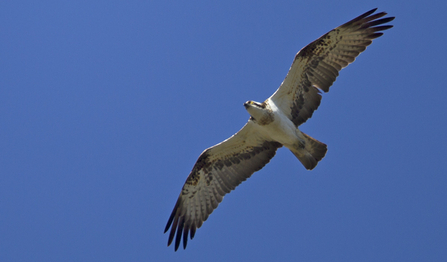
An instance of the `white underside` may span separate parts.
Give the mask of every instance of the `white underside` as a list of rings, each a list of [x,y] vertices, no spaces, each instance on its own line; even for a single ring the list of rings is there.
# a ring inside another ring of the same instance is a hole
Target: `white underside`
[[[296,148],[300,144],[304,144],[304,137],[301,132],[287,116],[270,100],[269,103],[270,106],[274,115],[274,121],[271,123],[260,127],[263,131],[267,137],[282,144],[288,148]]]

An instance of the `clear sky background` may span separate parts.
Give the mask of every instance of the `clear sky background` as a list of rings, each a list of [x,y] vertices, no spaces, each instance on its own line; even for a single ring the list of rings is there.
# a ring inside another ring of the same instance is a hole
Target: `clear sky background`
[[[0,261],[444,261],[447,256],[447,124],[446,81],[447,1],[304,1],[6,1],[0,8]],[[284,78],[297,51],[331,29],[375,7],[396,17],[394,27],[373,43],[356,61],[343,71],[310,120],[301,127],[303,131],[328,145],[328,154],[313,171],[307,171],[289,151],[282,148],[268,165],[230,193],[198,231],[186,250],[166,247],[168,235],[163,230],[184,182],[200,152],[239,131],[249,117],[242,104],[248,100],[263,101],[275,91]]]

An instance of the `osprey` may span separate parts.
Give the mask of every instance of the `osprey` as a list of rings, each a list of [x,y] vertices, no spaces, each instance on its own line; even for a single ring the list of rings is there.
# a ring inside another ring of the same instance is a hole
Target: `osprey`
[[[252,101],[245,102],[244,106],[251,116],[245,126],[234,135],[222,142],[203,151],[196,162],[183,187],[165,229],[165,234],[171,226],[168,242],[169,247],[175,236],[175,251],[183,238],[183,248],[186,248],[188,237],[193,238],[197,228],[201,227],[203,223],[223,199],[224,195],[228,193],[254,173],[262,168],[273,158],[277,149],[283,146],[289,149],[308,170],[315,168],[317,164],[326,154],[327,145],[301,132],[298,127],[309,119],[318,107],[322,97],[320,91],[328,92],[330,87],[336,79],[340,70],[349,64],[372,43],[372,40],[383,35],[382,31],[392,28],[392,25],[382,25],[393,20],[394,17],[381,18],[387,14],[383,12],[374,14],[377,9],[373,9],[346,23],[330,31],[305,47],[297,53],[286,77],[276,92],[264,102],[260,103]]]

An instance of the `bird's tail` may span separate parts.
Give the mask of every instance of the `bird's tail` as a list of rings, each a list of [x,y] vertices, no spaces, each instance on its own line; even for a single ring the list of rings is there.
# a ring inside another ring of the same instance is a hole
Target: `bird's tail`
[[[301,132],[304,137],[304,147],[293,148],[289,148],[292,152],[298,159],[303,165],[306,169],[311,170],[316,167],[317,163],[324,157],[327,151],[327,145]]]

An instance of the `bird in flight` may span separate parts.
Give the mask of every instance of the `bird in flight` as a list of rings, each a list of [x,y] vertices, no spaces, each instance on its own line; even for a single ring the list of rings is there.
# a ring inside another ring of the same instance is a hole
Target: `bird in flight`
[[[262,168],[273,158],[277,149],[283,146],[289,149],[303,165],[308,170],[315,168],[317,164],[326,154],[327,145],[300,131],[298,127],[309,119],[318,107],[322,98],[321,91],[327,92],[336,79],[340,70],[349,64],[372,43],[372,40],[383,35],[382,31],[392,28],[392,25],[383,25],[395,19],[392,17],[385,17],[385,12],[375,13],[377,9],[373,9],[328,32],[299,51],[296,55],[287,75],[275,93],[263,102],[248,101],[243,104],[250,117],[244,127],[235,134],[222,142],[203,151],[196,162],[183,187],[165,228],[165,233],[171,228],[168,240],[168,247],[175,240],[175,248],[176,252],[183,239],[183,249],[187,246],[188,234],[192,240],[196,231],[219,204],[225,195],[256,172]]]

